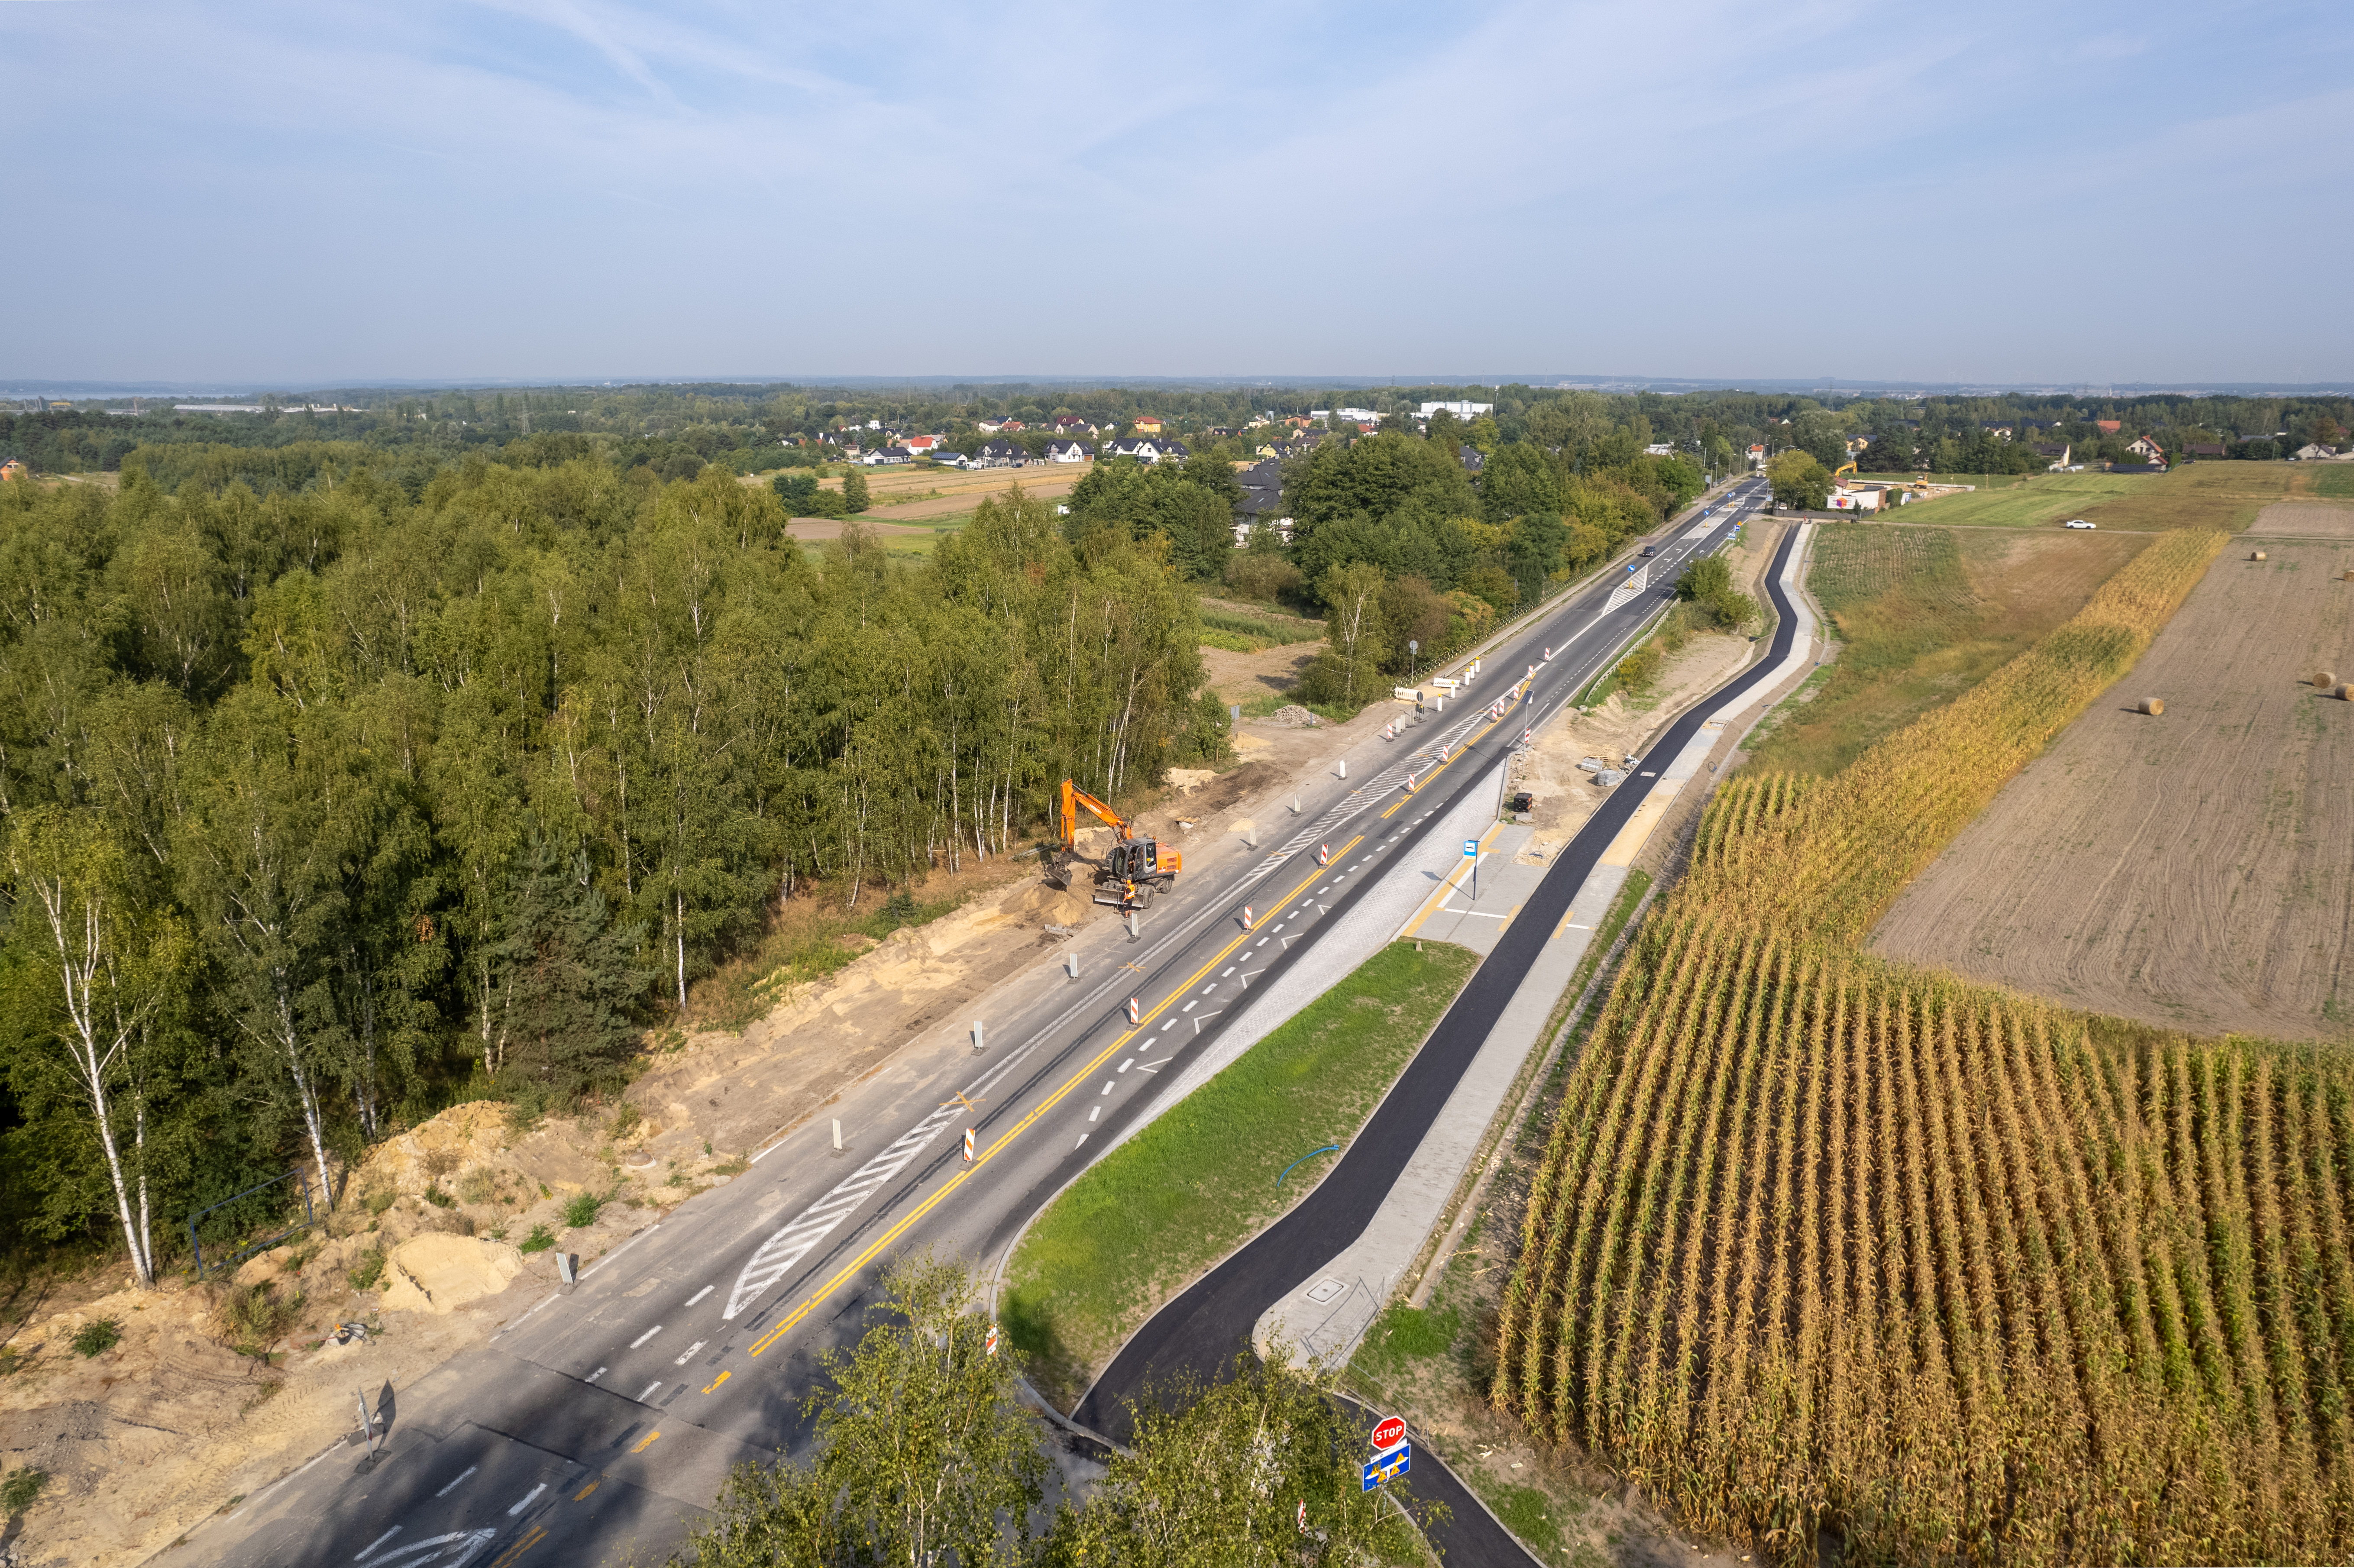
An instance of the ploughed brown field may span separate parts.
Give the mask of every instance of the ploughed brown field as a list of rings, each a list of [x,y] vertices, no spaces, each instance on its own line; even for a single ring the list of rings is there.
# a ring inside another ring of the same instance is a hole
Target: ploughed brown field
[[[2354,1030],[2354,975],[2348,967],[2354,926],[2354,706],[2312,683],[2320,672],[2354,678],[2354,508],[2291,502],[2272,506],[2222,556],[2133,670],[2030,765],[1896,901],[1873,934],[1878,953],[2050,996],[2072,1006],[2199,1033],[2242,1033],[2289,1039],[2345,1036]],[[2163,717],[2131,711],[2144,696],[2164,700]]]

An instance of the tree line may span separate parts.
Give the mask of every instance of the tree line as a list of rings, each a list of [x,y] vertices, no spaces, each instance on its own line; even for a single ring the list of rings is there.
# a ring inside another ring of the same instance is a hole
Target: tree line
[[[788,537],[778,497],[716,471],[679,482],[586,459],[514,468],[477,456],[442,468],[416,496],[366,465],[323,464],[300,491],[185,482],[170,494],[135,461],[116,489],[27,482],[0,487],[0,1170],[14,1241],[118,1233],[148,1277],[182,1215],[298,1160],[325,1188],[367,1141],[469,1095],[556,1106],[613,1078],[644,1022],[684,1004],[690,983],[758,935],[774,903],[821,881],[851,900],[1016,848],[1064,776],[1112,798],[1225,747],[1221,709],[1203,697],[1194,602],[1159,536],[1067,538],[1049,504],[994,499],[923,564],[896,562],[854,528],[812,553]]]

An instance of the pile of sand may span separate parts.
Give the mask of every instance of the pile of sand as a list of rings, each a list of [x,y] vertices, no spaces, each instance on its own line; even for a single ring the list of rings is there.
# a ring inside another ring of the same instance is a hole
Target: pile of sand
[[[1210,781],[1217,776],[1214,769],[1193,769],[1171,768],[1166,775],[1169,785],[1182,793],[1188,793]]]
[[[387,1255],[381,1306],[383,1310],[446,1313],[461,1305],[501,1292],[525,1269],[523,1258],[516,1247],[503,1242],[451,1234],[428,1234],[403,1243]]]
[[[420,1195],[437,1181],[493,1160],[508,1145],[505,1107],[493,1102],[475,1102],[452,1107],[370,1150],[363,1168],[360,1188],[390,1190],[406,1195]]]

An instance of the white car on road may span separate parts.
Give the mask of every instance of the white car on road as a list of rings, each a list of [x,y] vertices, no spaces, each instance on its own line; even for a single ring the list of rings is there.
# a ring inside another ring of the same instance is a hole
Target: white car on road
[[[2064,525],[2067,529],[2078,529],[2088,530],[2094,529],[2096,525],[2088,521],[2081,519],[2068,521]]]

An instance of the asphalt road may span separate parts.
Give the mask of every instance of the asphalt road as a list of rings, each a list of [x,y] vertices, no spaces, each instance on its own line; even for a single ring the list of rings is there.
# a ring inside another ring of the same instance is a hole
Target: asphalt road
[[[1339,1162],[1300,1203],[1161,1309],[1124,1347],[1073,1413],[1076,1423],[1123,1443],[1130,1432],[1129,1408],[1151,1384],[1182,1371],[1208,1377],[1233,1361],[1265,1311],[1299,1285],[1307,1267],[1345,1247],[1365,1229],[1598,860],[1648,792],[1623,787],[1612,794],[1564,849]],[[1417,1456],[1412,1479],[1417,1496],[1448,1502],[1454,1520],[1432,1531],[1448,1563],[1462,1568],[1528,1563],[1532,1558],[1443,1467]],[[1720,698],[1736,698],[1762,683],[1790,651],[1797,624],[1778,579],[1797,535],[1792,531],[1768,572],[1767,588],[1780,618],[1771,652],[1719,691]],[[1674,758],[1720,704],[1713,700],[1690,709],[1651,745],[1654,758]]]
[[[730,1183],[695,1198],[593,1265],[575,1293],[546,1296],[482,1347],[452,1359],[400,1394],[382,1458],[364,1468],[355,1451],[336,1450],[196,1533],[172,1562],[272,1565],[345,1562],[361,1568],[661,1562],[715,1499],[731,1464],[797,1451],[807,1440],[799,1402],[819,1383],[818,1356],[855,1342],[880,1272],[896,1255],[927,1247],[981,1265],[1151,1100],[1151,1088],[1209,1046],[1250,993],[1296,962],[1380,878],[1426,872],[1431,828],[1531,722],[1565,703],[1651,612],[1685,560],[1721,546],[1764,497],[1753,480],[1702,518],[1669,528],[1640,592],[1606,580],[1536,620],[1485,658],[1485,672],[1431,720],[1350,754],[1350,779],[1303,782],[1289,837],[1249,851],[1232,839],[1193,850],[1177,893],[1155,904],[1135,939],[1100,921],[1076,942],[1081,976],[1068,979],[1051,955],[997,1003],[981,1052],[951,1041],[910,1050],[838,1105],[850,1150],[834,1159],[823,1123],[795,1131]],[[1405,1124],[1377,1123],[1317,1191],[1330,1234],[1295,1255],[1330,1256],[1363,1222],[1344,1202],[1373,1144],[1400,1160],[1412,1147]],[[1391,1106],[1443,1100],[1456,1051],[1426,1048]],[[1238,1336],[1207,1320],[1184,1344],[1229,1352]],[[1539,893],[1564,904],[1581,876],[1557,866]],[[1532,915],[1512,927],[1540,938],[1554,920]],[[1540,666],[1522,701],[1509,700],[1531,663]],[[1509,940],[1482,973],[1507,974]],[[1425,1495],[1440,1495],[1437,1475],[1418,1473]],[[1300,1234],[1299,1210],[1278,1229]]]

